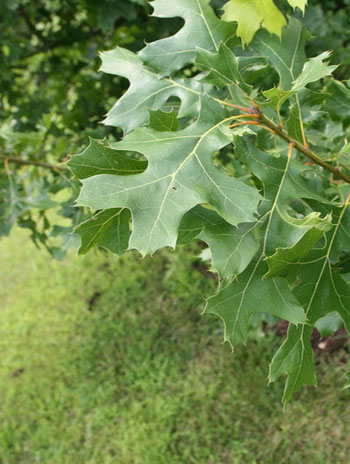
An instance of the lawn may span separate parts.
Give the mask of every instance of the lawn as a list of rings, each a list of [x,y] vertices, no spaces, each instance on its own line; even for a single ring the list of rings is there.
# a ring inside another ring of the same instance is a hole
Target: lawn
[[[93,253],[85,257],[70,256],[63,262],[51,260],[44,251],[36,251],[25,231],[16,229],[10,238],[0,241],[0,464],[46,463],[51,464],[283,464],[348,464],[350,460],[350,393],[342,390],[344,366],[339,362],[340,353],[329,359],[321,358],[317,364],[319,389],[306,388],[299,392],[284,414],[280,403],[284,381],[268,387],[266,380],[271,353],[281,341],[272,333],[265,335],[258,329],[254,330],[247,347],[238,347],[234,353],[222,342],[222,325],[216,318],[200,315],[203,305],[201,294],[213,292],[216,283],[201,272],[195,259],[185,250],[158,253],[154,258],[140,259],[135,253],[119,259],[105,253]]]

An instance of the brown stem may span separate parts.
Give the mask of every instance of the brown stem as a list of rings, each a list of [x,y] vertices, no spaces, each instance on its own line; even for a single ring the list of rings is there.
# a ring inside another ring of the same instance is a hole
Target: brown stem
[[[64,171],[68,168],[64,165],[54,165],[47,163],[43,162],[35,161],[24,160],[20,158],[3,155],[0,154],[0,158],[1,158],[5,161],[22,165],[35,166],[53,170]]]
[[[233,128],[243,125],[258,125],[259,127],[259,123],[255,121],[244,121],[236,123],[235,123],[229,126],[229,128]]]
[[[247,121],[249,120],[233,124],[229,126],[229,128],[233,128],[244,125],[253,125],[261,128],[270,132],[274,135],[276,135],[274,131],[267,127],[262,125],[257,121]],[[248,116],[250,115],[241,115],[244,117]]]
[[[246,113],[249,113],[249,108],[244,107],[239,105],[233,104],[229,102],[225,101],[215,98],[212,97],[212,99],[224,105],[237,109]]]
[[[264,115],[260,109],[258,109],[259,113],[259,117],[260,121],[272,130],[277,135],[284,140],[289,144],[293,143],[295,148],[309,158],[315,163],[321,166],[337,176],[346,182],[350,184],[350,176],[343,173],[333,166],[323,160],[316,154],[311,150],[299,142],[293,139],[290,135]]]

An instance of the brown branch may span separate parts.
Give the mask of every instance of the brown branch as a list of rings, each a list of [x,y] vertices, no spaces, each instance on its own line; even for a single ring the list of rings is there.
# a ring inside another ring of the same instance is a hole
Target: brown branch
[[[53,165],[48,163],[36,161],[25,160],[17,157],[13,157],[0,154],[0,158],[4,160],[5,161],[17,164],[24,165],[39,167],[49,169],[56,171],[66,171],[68,168],[64,165]]]
[[[350,176],[346,175],[330,164],[323,160],[315,153],[311,150],[299,142],[293,139],[290,135],[264,115],[258,107],[257,109],[260,121],[273,131],[277,135],[284,140],[289,144],[293,143],[295,148],[296,149],[310,159],[315,163],[321,166],[335,175],[344,181],[350,184]]]

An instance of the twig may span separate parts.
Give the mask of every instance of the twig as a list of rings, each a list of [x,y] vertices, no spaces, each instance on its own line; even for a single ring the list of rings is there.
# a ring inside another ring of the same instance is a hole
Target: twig
[[[53,170],[56,171],[66,171],[68,168],[64,165],[54,165],[47,163],[43,162],[35,161],[24,160],[20,158],[3,155],[0,154],[0,158],[8,162],[24,165],[40,167]]]
[[[269,128],[277,135],[284,140],[289,144],[293,143],[295,148],[309,158],[315,163],[321,166],[337,176],[346,182],[350,184],[350,176],[343,173],[333,166],[321,159],[318,155],[308,148],[299,142],[293,139],[290,135],[264,115],[262,111],[257,107],[256,107],[259,114],[259,118],[261,122]]]

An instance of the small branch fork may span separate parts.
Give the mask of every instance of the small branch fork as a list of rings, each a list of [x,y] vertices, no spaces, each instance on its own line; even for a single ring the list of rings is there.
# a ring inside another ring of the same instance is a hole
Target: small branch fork
[[[270,129],[278,136],[284,140],[288,143],[293,143],[295,148],[296,149],[310,159],[315,163],[321,166],[346,182],[350,184],[350,176],[346,175],[330,164],[323,160],[315,153],[306,146],[303,145],[299,142],[290,137],[289,134],[279,127],[269,119],[260,111],[260,121],[264,124]]]
[[[293,139],[282,127],[277,125],[264,115],[262,111],[256,102],[252,101],[253,106],[250,108],[243,107],[226,102],[220,100],[220,103],[238,109],[244,113],[236,117],[235,119],[241,118],[245,118],[245,120],[233,124],[228,127],[233,128],[244,125],[252,125],[266,130],[279,137],[288,143],[289,147],[293,147],[313,161],[309,164],[315,163],[321,166],[344,181],[350,184],[350,176],[346,175],[330,164],[323,160],[309,148],[304,134],[305,145]]]

